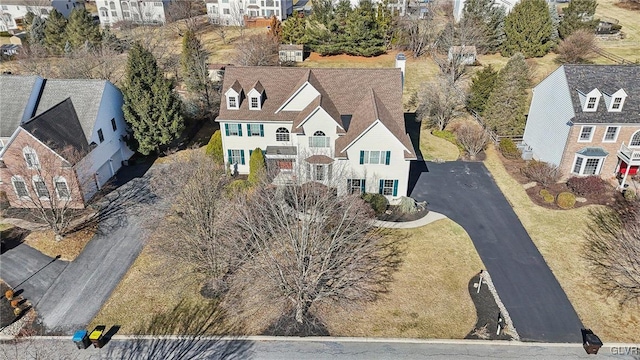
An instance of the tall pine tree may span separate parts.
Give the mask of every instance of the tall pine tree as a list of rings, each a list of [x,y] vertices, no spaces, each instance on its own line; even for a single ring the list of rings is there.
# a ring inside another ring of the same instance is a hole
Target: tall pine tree
[[[498,72],[489,64],[488,66],[484,66],[483,69],[477,72],[472,79],[472,83],[470,87],[470,94],[467,103],[467,108],[468,108],[480,114],[483,114],[489,97],[495,87],[496,81],[498,77]]]
[[[502,52],[504,56],[511,56],[520,51],[526,58],[543,56],[549,52],[555,45],[553,38],[553,34],[554,30],[550,12],[545,0],[523,0],[516,4],[505,20],[505,31],[506,39],[502,46]]]
[[[91,16],[84,7],[73,9],[70,15],[68,23],[66,27],[66,36],[72,48],[77,49],[85,45],[86,42],[96,47],[101,41],[101,34],[98,25],[94,23]]]
[[[585,29],[590,31],[594,31],[600,21],[594,18],[597,2],[596,0],[572,0],[569,4],[563,11],[563,17],[558,28],[561,39],[565,39],[575,31],[579,29]]]
[[[50,53],[57,55],[63,54],[65,46],[67,41],[66,36],[66,29],[67,21],[62,14],[55,9],[53,9],[50,13],[46,21],[44,31],[44,42],[47,49]]]
[[[179,136],[184,127],[184,122],[181,112],[181,102],[173,90],[173,85],[171,81],[165,78],[152,53],[147,50],[139,43],[135,43],[129,51],[123,92],[124,96],[123,111],[127,122],[130,126],[134,137],[138,144],[138,151],[145,155],[154,152],[158,153],[161,148],[169,144]]]
[[[46,24],[44,19],[39,16],[34,16],[34,17],[28,31],[29,41],[30,44],[36,44],[41,46],[45,46],[45,28]]]
[[[480,53],[493,53],[497,51],[504,40],[504,23],[506,15],[504,7],[500,6],[495,6],[494,0],[469,0],[465,2],[462,18],[462,21],[468,23],[466,26],[470,26],[476,27],[480,30],[481,36],[476,46]]]
[[[516,53],[509,60],[505,67],[500,71],[493,90],[488,99],[484,113],[484,118],[487,126],[493,131],[502,136],[509,135],[522,135],[525,125],[528,100],[527,91],[531,84],[530,75],[530,69],[522,53]]]
[[[214,110],[211,108],[213,101],[213,96],[214,92],[213,85],[208,75],[207,61],[210,54],[204,48],[200,40],[193,31],[187,30],[183,37],[181,60],[181,66],[186,87],[191,93],[196,95],[201,101],[204,109],[204,113],[210,113]]]
[[[306,31],[306,20],[303,13],[295,11],[292,16],[288,17],[284,23],[282,29],[282,37],[281,42],[287,44],[304,44],[306,41],[305,35]]]

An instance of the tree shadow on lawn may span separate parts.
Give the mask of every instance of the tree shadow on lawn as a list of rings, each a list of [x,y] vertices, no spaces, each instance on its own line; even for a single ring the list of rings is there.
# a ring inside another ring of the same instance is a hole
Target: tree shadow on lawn
[[[323,321],[311,313],[308,313],[302,323],[297,322],[295,318],[295,310],[291,310],[283,314],[270,325],[263,333],[263,335],[278,336],[299,336],[303,337],[308,336],[329,336],[330,334]]]

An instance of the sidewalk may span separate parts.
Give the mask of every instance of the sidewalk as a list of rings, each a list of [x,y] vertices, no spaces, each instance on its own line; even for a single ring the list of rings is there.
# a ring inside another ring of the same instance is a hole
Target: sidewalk
[[[419,219],[413,221],[403,222],[392,222],[376,220],[373,221],[374,225],[378,227],[385,228],[405,229],[416,228],[424,226],[438,220],[446,219],[447,217],[444,215],[433,211],[429,211],[425,216]]]

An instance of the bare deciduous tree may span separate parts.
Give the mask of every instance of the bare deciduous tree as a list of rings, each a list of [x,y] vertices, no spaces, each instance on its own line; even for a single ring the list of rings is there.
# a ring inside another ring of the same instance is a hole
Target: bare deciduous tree
[[[49,227],[56,235],[56,239],[60,239],[69,229],[71,222],[78,214],[78,210],[83,208],[83,194],[80,189],[90,185],[79,182],[76,173],[82,171],[85,164],[82,160],[84,154],[70,147],[60,150],[57,154],[48,150],[35,140],[26,141],[19,138],[4,155],[6,167],[2,173],[12,185],[14,191],[10,192],[10,196],[27,211]]]
[[[166,12],[167,22],[176,24],[181,19],[180,24],[185,26],[187,31],[188,30],[195,32],[205,23],[201,17],[207,13],[205,2],[200,1],[173,1],[169,3]]]
[[[596,46],[596,41],[594,33],[586,29],[578,29],[560,43],[557,49],[558,57],[558,61],[564,63],[582,63],[587,62],[596,56],[594,49]]]
[[[237,46],[237,51],[236,62],[238,65],[249,66],[273,66],[278,64],[278,42],[273,38],[266,35],[254,35],[249,37]]]
[[[433,60],[437,63],[441,71],[444,75],[449,77],[450,81],[454,83],[458,81],[464,74],[467,66],[465,53],[458,53],[454,51],[450,51],[453,47],[468,46],[474,46],[482,35],[479,29],[471,23],[462,21],[458,23],[451,21],[444,28],[438,36],[435,46],[432,47],[431,56]]]
[[[640,205],[637,200],[633,203],[620,199],[613,208],[598,208],[590,211],[590,220],[586,234],[587,241],[584,256],[593,269],[593,273],[600,283],[602,288],[610,295],[616,296],[622,304],[632,301],[640,301]]]
[[[225,188],[229,181],[223,166],[216,164],[213,158],[206,155],[201,149],[193,149],[183,158],[169,165],[179,176],[178,183],[176,187],[180,189],[174,201],[174,205],[166,228],[168,232],[163,247],[169,255],[187,263],[194,265],[197,270],[212,278],[217,279],[225,275],[236,265],[238,251],[232,242],[229,234],[230,228],[226,225],[230,221],[229,200],[226,195]]]
[[[435,127],[439,130],[442,130],[454,119],[462,115],[464,111],[464,105],[465,103],[464,94],[459,90],[447,78],[439,77],[437,79],[424,85],[418,95],[418,106],[416,112],[416,117],[418,121],[426,122],[429,126]]]
[[[466,151],[471,159],[475,159],[476,155],[486,148],[488,140],[488,136],[485,130],[480,125],[468,123],[464,123],[455,130],[455,134],[458,142]]]
[[[241,270],[246,273],[245,279],[269,294],[283,305],[283,316],[295,320],[293,326],[303,326],[314,318],[311,306],[323,303],[351,304],[375,299],[379,293],[385,291],[392,272],[398,263],[395,243],[387,240],[373,224],[371,208],[357,195],[336,196],[335,189],[318,182],[301,183],[302,176],[295,176],[291,185],[277,187],[267,184],[260,186],[248,195],[237,197],[233,225],[238,231],[236,236],[247,242],[246,251],[247,258]],[[335,173],[333,179],[343,179]]]

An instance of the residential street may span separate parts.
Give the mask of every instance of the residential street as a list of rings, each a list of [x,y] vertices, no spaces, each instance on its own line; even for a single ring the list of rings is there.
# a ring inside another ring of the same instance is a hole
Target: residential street
[[[84,350],[77,349],[70,337],[50,339],[31,339],[16,345],[4,343],[0,345],[0,354],[20,353],[26,359],[76,359],[80,360],[107,359],[111,360],[120,359],[128,360],[141,359],[208,359],[321,360],[347,359],[353,360],[392,359],[443,359],[532,359],[540,360],[565,359],[591,359],[594,355],[588,355],[581,345],[565,344],[560,345],[511,343],[484,341],[448,341],[434,340],[430,341],[412,340],[317,338],[289,338],[275,339],[267,337],[253,337],[247,340],[219,339],[148,339],[132,340],[117,336],[101,349],[91,347]],[[605,345],[598,353],[598,359],[604,358],[625,360],[634,358],[638,350],[637,345],[625,345],[610,347]]]
[[[534,244],[506,199],[500,191],[485,166],[479,162],[448,162],[443,164],[427,163],[428,171],[421,174],[411,196],[418,201],[427,201],[429,209],[443,214],[459,224],[467,231],[492,278],[500,298],[509,312],[522,341],[557,342],[581,342],[581,322],[563,290]]]
[[[47,331],[59,334],[71,334],[74,330],[86,327],[109,297],[140,252],[146,238],[155,224],[163,213],[165,202],[153,194],[149,188],[150,171],[144,177],[134,179],[109,194],[99,202],[104,212],[99,224],[98,232],[76,259],[70,263],[62,262],[58,260],[47,266],[19,287],[25,289],[24,296],[33,303],[40,318]],[[2,254],[2,266],[0,270],[0,277],[14,287],[48,262],[49,258],[23,244]]]

